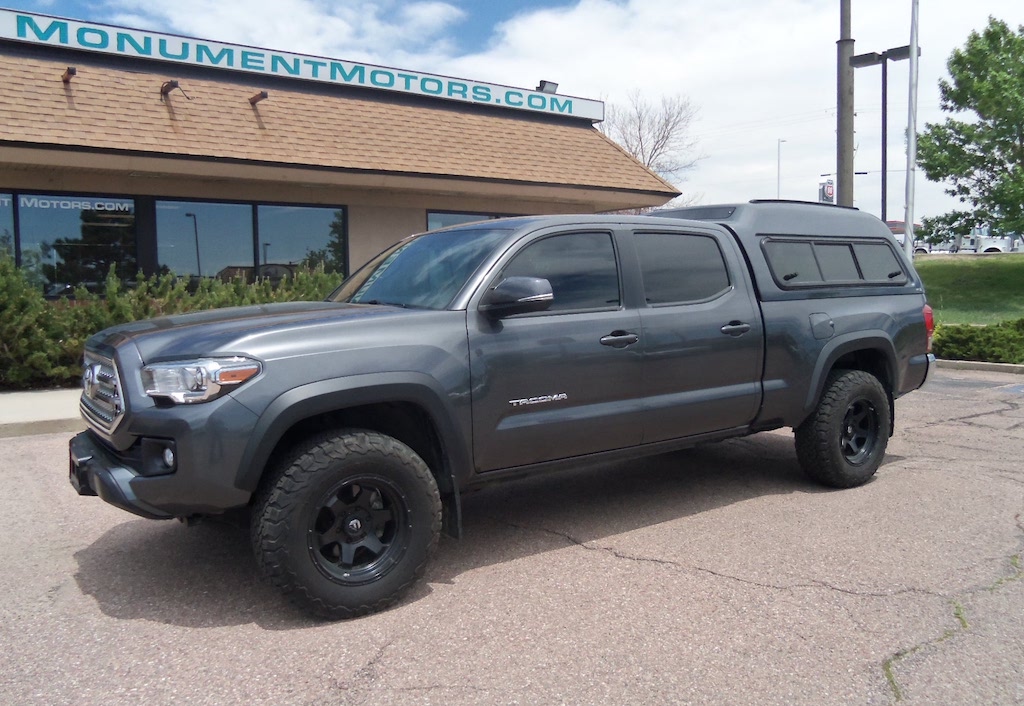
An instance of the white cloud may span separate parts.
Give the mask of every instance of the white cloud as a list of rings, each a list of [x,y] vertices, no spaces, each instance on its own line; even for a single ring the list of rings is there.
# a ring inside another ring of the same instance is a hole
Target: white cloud
[[[541,77],[560,82],[560,92],[620,101],[630,88],[636,87],[649,97],[682,92],[701,108],[695,131],[705,158],[680,187],[703,195],[704,202],[775,198],[780,162],[782,197],[815,200],[821,173],[835,172],[836,42],[839,36],[838,3],[794,0],[736,0],[726,3],[668,0],[584,0],[570,10],[550,10],[524,15],[498,28],[496,45],[483,56],[452,58],[449,69],[456,74],[483,73],[485,79],[526,84]],[[937,84],[951,50],[963,44],[970,30],[983,28],[990,13],[1015,25],[1024,22],[1024,6],[1017,0],[990,0],[984,8],[957,0],[927,0],[920,9],[920,85],[918,127],[945,118],[938,108]],[[881,201],[881,70],[877,67],[856,71],[856,170],[870,173],[855,178],[856,205],[878,215]],[[889,64],[888,217],[901,220],[905,201],[905,130],[908,108],[908,61]],[[856,52],[881,51],[910,43],[910,2],[894,3],[889,0],[859,0],[852,9]],[[952,208],[953,200],[918,173],[916,216],[935,215]],[[786,139],[778,160],[779,139]]]
[[[483,52],[457,56],[453,40],[463,12],[445,1],[352,0],[343,4],[324,0],[178,0],[171,9],[145,0],[107,0],[119,23],[302,53],[322,55],[526,87],[543,78],[557,82],[565,94],[620,102],[633,87],[655,101],[661,94],[685,94],[699,107],[700,115],[694,130],[706,157],[681,187],[703,194],[705,202],[775,197],[779,139],[786,139],[781,150],[782,197],[815,200],[819,174],[835,170],[836,43],[839,33],[838,3],[815,0],[733,0],[724,4],[695,0],[581,0],[573,6],[524,11],[496,27]],[[937,84],[951,50],[963,44],[970,30],[983,28],[990,14],[1017,26],[1024,23],[1024,3],[1014,0],[968,3],[961,0],[928,0],[920,3],[920,77],[919,124],[940,121]],[[856,71],[856,169],[871,173],[856,177],[856,205],[878,214],[880,198],[881,69],[874,67]],[[853,31],[857,54],[909,44],[911,0],[858,0],[853,6]],[[905,157],[903,149],[908,100],[908,63],[889,64],[889,217],[902,218]],[[953,201],[919,174],[917,215],[934,215],[952,208]]]
[[[326,0],[222,0],[212,3],[207,0],[178,0],[173,5],[140,0],[107,0],[108,19],[120,25],[172,32],[201,38],[315,55],[361,61],[388,59],[391,63],[400,58],[411,58],[423,51],[450,51],[445,32],[464,15],[456,6],[441,1],[403,2],[399,0],[353,0],[343,3]]]

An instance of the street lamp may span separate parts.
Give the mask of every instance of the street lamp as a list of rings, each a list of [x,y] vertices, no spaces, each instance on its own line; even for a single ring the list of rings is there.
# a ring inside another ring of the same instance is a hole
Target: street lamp
[[[777,141],[777,200],[781,198],[781,144],[787,141],[785,139],[779,138]]]
[[[873,52],[857,55],[850,58],[850,65],[855,68],[859,68],[881,64],[882,68],[882,86],[881,90],[882,102],[882,126],[881,143],[882,147],[881,164],[881,220],[885,221],[887,217],[887,92],[887,72],[888,60],[896,61],[910,59],[910,48],[908,44],[907,46],[892,48],[880,53]]]
[[[198,232],[197,217],[195,213],[186,213],[185,216],[193,220],[197,268],[198,277],[202,277],[200,256]]]

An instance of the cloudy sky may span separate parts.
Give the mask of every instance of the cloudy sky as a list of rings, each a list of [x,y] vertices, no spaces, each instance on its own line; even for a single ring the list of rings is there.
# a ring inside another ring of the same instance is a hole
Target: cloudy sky
[[[0,0],[8,8],[335,58],[529,88],[543,78],[559,83],[559,93],[622,104],[632,89],[655,102],[663,95],[687,97],[700,110],[692,131],[703,159],[678,187],[702,203],[776,197],[815,200],[821,175],[835,171],[836,41],[839,35],[839,0],[448,0],[175,0]],[[1024,3],[1020,0],[920,0],[919,40],[921,48],[918,124],[941,121],[937,85],[951,51],[964,43],[970,31],[983,29],[990,15],[1017,27],[1024,24]],[[868,173],[855,177],[855,205],[877,215],[880,211],[881,71],[879,66],[856,70],[856,170]],[[910,43],[911,0],[853,0],[854,53],[879,52]],[[889,65],[889,219],[902,219],[905,202],[905,129],[907,124],[909,61]],[[918,173],[915,219],[948,211],[956,203]]]

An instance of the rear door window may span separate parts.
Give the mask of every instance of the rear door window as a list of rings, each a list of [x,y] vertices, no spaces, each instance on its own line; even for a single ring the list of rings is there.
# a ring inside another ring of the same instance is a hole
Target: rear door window
[[[709,236],[679,233],[637,233],[635,241],[642,273],[646,302],[651,306],[697,302],[709,300],[729,289],[730,281],[724,258],[716,240]]]

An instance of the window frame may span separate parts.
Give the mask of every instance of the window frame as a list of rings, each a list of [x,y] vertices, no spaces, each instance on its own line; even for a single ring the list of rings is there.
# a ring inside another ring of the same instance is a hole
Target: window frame
[[[633,231],[633,243],[636,254],[637,268],[640,275],[641,300],[647,308],[656,308],[698,305],[714,301],[726,295],[736,288],[726,255],[719,238],[711,233],[649,229]],[[648,302],[646,284],[647,278],[640,249],[640,241],[646,235],[664,235],[685,238],[704,238],[711,241],[719,255],[722,268],[725,275],[726,283],[724,287],[713,294],[703,298],[669,302],[655,303]]]
[[[154,258],[152,263],[153,273],[159,272],[160,264],[157,252],[159,244],[159,234],[156,224],[156,202],[193,203],[220,205],[234,205],[249,206],[252,225],[252,257],[253,273],[260,272],[260,245],[259,206],[330,209],[343,211],[345,254],[345,267],[341,275],[346,279],[351,273],[351,257],[349,215],[349,207],[345,205],[336,205],[309,203],[299,203],[276,201],[264,201],[233,199],[213,199],[181,197],[150,196],[153,206],[153,239],[152,246],[154,253]]]
[[[624,277],[623,257],[616,233],[612,229],[603,227],[591,228],[584,227],[568,230],[558,230],[545,232],[539,235],[522,240],[509,250],[493,268],[494,274],[480,291],[485,292],[499,284],[506,278],[506,269],[526,250],[539,243],[556,237],[578,235],[598,235],[607,236],[611,244],[618,294],[618,303],[599,307],[548,310],[514,315],[507,318],[514,319],[547,316],[557,316],[574,315],[621,311],[626,308],[626,295]]]
[[[253,225],[252,255],[254,272],[259,269],[259,227],[258,214],[259,206],[326,209],[343,212],[343,232],[345,256],[344,271],[340,274],[346,279],[351,273],[350,206],[343,204],[331,204],[269,200],[192,198],[187,196],[94,191],[45,189],[3,188],[0,192],[11,195],[13,218],[13,252],[15,264],[19,268],[24,267],[21,207],[20,197],[33,195],[96,200],[106,198],[132,201],[135,218],[135,255],[139,269],[147,276],[154,276],[160,272],[160,263],[157,251],[158,242],[156,202],[182,202],[249,206]]]
[[[143,210],[141,203],[146,198],[142,195],[95,191],[79,191],[13,188],[3,190],[3,193],[8,193],[12,196],[13,245],[15,265],[20,269],[24,268],[23,226],[21,198],[27,196],[39,196],[77,199],[101,200],[105,198],[132,202],[132,214],[135,218],[134,225],[135,230],[134,253],[138,269],[145,271],[143,258],[145,251],[142,241],[144,236],[140,216]],[[52,300],[57,299],[66,294],[55,295],[45,294],[44,290],[44,298]],[[72,290],[87,283],[77,282],[68,284]],[[124,278],[123,283],[131,281]]]
[[[847,288],[851,289],[877,287],[881,286],[892,288],[906,286],[912,279],[905,264],[889,241],[879,238],[850,236],[809,236],[778,234],[759,234],[761,251],[769,272],[777,287],[782,290],[823,289]],[[809,245],[820,279],[808,282],[789,282],[784,280],[770,254],[770,246],[774,243],[792,243]],[[902,277],[894,280],[865,279],[863,267],[857,255],[856,248],[858,244],[887,247],[899,269]],[[821,260],[816,249],[819,245],[823,246],[846,245],[850,248],[859,277],[855,280],[826,280],[821,267]]]

